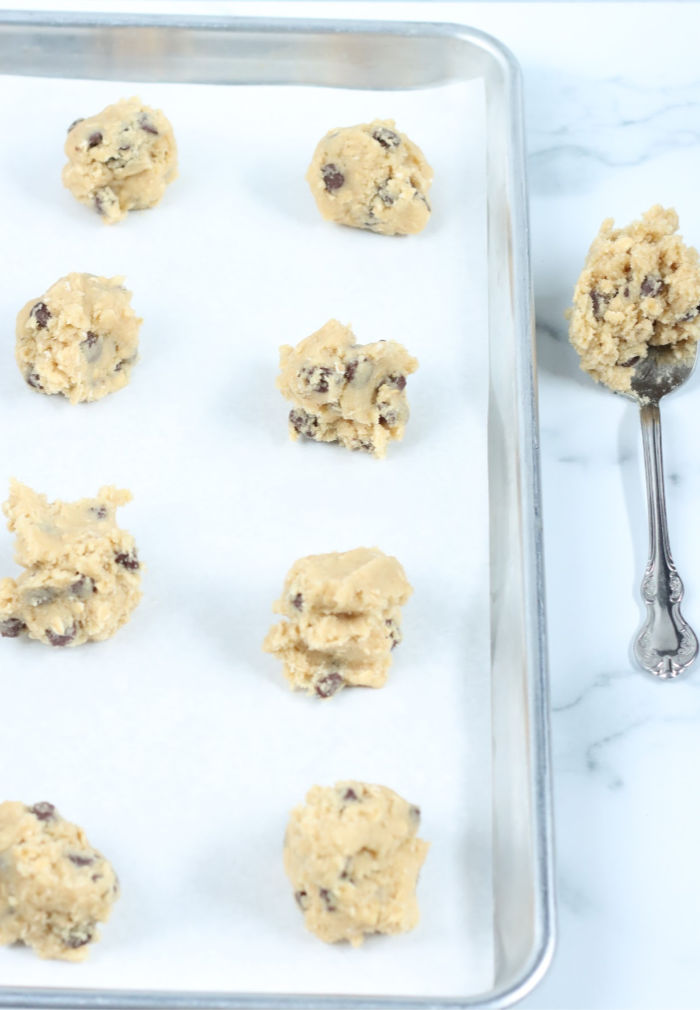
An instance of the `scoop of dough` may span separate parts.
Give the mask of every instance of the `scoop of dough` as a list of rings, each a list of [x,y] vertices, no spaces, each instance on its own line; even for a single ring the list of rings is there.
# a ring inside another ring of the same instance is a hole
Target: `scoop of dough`
[[[401,441],[410,413],[405,391],[408,376],[417,370],[418,362],[398,342],[382,340],[372,344],[359,345],[352,330],[335,320],[330,320],[322,328],[303,340],[295,348],[284,344],[280,349],[280,372],[276,385],[294,406],[289,415],[289,433],[293,440],[303,437],[322,442],[337,442],[353,451],[359,449],[383,458],[390,441]]]
[[[433,173],[422,152],[406,135],[397,131],[393,120],[389,119],[332,130],[319,142],[306,176],[319,209],[323,217],[334,222],[387,235],[406,235],[420,232],[427,223],[431,212],[428,199]]]
[[[131,500],[131,493],[110,487],[101,488],[95,499],[83,499],[73,503],[48,502],[47,497],[12,480],[9,499],[3,506],[10,531],[17,534],[15,559],[25,570],[17,579],[7,578],[0,580],[0,635],[14,638],[24,632],[30,637],[55,647],[75,646],[90,640],[103,640],[114,634],[128,619],[141,598],[140,584],[141,568],[132,535],[116,526],[115,509]]]
[[[389,788],[350,780],[341,782],[332,787],[314,786],[306,795],[306,804],[292,810],[285,838],[284,866],[294,889],[294,897],[304,915],[306,927],[322,940],[331,943],[347,939],[353,946],[361,945],[367,933],[394,934],[411,930],[420,918],[415,892],[419,873],[430,844],[416,837],[420,821],[420,811]]]
[[[386,683],[392,650],[401,640],[401,607],[410,597],[412,589],[399,562],[376,548],[359,548],[351,551],[308,556],[297,561],[287,575],[281,599],[275,605],[275,610],[286,619],[271,628],[262,648],[281,659],[290,687],[324,699],[334,696],[345,686],[381,687]]]
[[[16,328],[16,361],[29,387],[46,394],[64,394],[72,403],[94,401],[122,388],[129,382],[132,367],[137,357],[139,330],[142,322],[130,305],[132,294],[124,286],[122,277],[107,278],[85,273],[71,273],[51,286],[45,294],[28,302],[18,314]]]
[[[122,220],[128,211],[150,208],[159,203],[167,187],[177,176],[177,149],[171,125],[163,113],[144,105],[138,97],[133,97],[109,106],[96,115],[76,120],[69,128],[65,146],[68,163],[63,167],[62,181],[79,202],[91,207],[109,224]]]
[[[615,229],[613,219],[605,219],[589,251],[584,268],[576,284],[570,317],[570,341],[581,357],[581,368],[615,391],[630,391],[634,364],[648,356],[648,346],[669,347],[681,358],[691,356],[700,334],[700,259],[695,249],[684,244],[677,232],[678,217],[675,211],[656,205],[629,226]]]
[[[119,894],[119,884],[112,866],[88,841],[82,828],[63,819],[51,803],[41,802],[29,807],[21,802],[0,802],[0,944],[25,943],[43,957],[79,961],[87,957],[88,945],[99,939],[97,923],[106,921]]]

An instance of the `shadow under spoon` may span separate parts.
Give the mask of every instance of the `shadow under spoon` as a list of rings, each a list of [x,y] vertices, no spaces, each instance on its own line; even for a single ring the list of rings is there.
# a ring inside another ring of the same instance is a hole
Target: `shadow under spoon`
[[[644,454],[649,528],[649,557],[641,585],[641,593],[646,606],[646,619],[634,643],[634,656],[643,668],[661,679],[675,678],[692,664],[698,653],[698,638],[680,612],[680,604],[683,597],[683,584],[672,559],[669,542],[664,487],[661,427],[659,403],[661,398],[679,387],[689,378],[695,365],[698,346],[694,344],[684,349],[650,346],[648,356],[635,365],[630,392],[624,394],[639,403]]]

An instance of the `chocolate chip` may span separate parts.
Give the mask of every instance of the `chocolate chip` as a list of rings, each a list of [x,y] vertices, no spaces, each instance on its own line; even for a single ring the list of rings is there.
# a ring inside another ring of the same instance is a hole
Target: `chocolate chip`
[[[102,353],[102,345],[99,335],[92,331],[87,331],[85,339],[81,342],[80,346],[87,362],[91,363],[97,361],[100,357]]]
[[[319,888],[319,894],[328,912],[333,912],[337,911],[337,908],[333,894],[328,890],[324,888]]]
[[[92,940],[94,927],[92,926],[86,926],[80,931],[75,931],[68,934],[64,940],[64,946],[71,949],[77,949],[87,944]]]
[[[326,191],[330,192],[337,190],[343,186],[345,182],[345,176],[338,169],[335,164],[329,163],[321,167],[321,173]]]
[[[330,376],[332,369],[325,367],[321,367],[317,370],[319,374],[316,384],[312,387],[313,391],[320,393],[325,393],[329,390],[328,376]]]
[[[96,882],[103,878],[103,874],[92,874],[90,878],[92,882]]]
[[[640,361],[640,357],[641,356],[637,355],[632,357],[626,361],[620,363],[620,367],[630,367],[635,365]]]
[[[402,374],[391,374],[384,380],[384,384],[396,388],[401,392],[405,389],[407,382],[406,377]]]
[[[29,590],[23,595],[28,605],[34,607],[42,606],[54,601],[59,594],[59,590],[54,587],[47,586]]]
[[[402,634],[400,629],[394,620],[388,618],[385,623],[389,630],[389,636],[392,642],[391,648],[392,650],[402,641]]]
[[[298,374],[305,384],[311,391],[319,393],[324,393],[328,392],[329,386],[329,378],[334,370],[325,366],[305,366],[300,369]]]
[[[142,114],[139,118],[138,122],[141,129],[146,132],[153,135],[157,135],[160,133],[150,120],[146,114]]]
[[[641,285],[640,291],[642,296],[650,296],[654,297],[660,293],[663,287],[663,282],[661,278],[655,275],[647,275],[644,279]]]
[[[386,180],[382,185],[378,187],[376,192],[378,197],[381,199],[385,206],[392,206],[396,200],[387,187],[389,180]]]
[[[396,425],[398,418],[398,411],[389,408],[389,404],[379,404],[380,413],[378,419],[380,424],[384,427],[389,428]]]
[[[45,634],[50,644],[55,647],[62,647],[66,646],[75,639],[76,630],[74,626],[70,628],[66,629],[63,634],[59,634],[50,628],[45,628]]]
[[[36,320],[37,329],[41,329],[46,328],[48,321],[52,316],[47,306],[44,302],[40,301],[35,304],[31,310],[30,315],[32,317]]]
[[[33,805],[28,811],[41,821],[48,821],[53,819],[56,815],[56,809],[53,804],[44,801]]]
[[[347,788],[344,793],[342,798],[344,802],[351,802],[355,801],[359,802],[359,798],[353,788]]]
[[[358,360],[353,360],[347,364],[344,373],[344,378],[346,382],[351,383],[353,382],[358,366]]]
[[[106,518],[107,514],[107,507],[103,505],[99,505],[97,506],[89,506],[88,511],[98,520],[102,520]]]
[[[110,207],[119,208],[119,203],[115,194],[109,186],[104,186],[95,192],[94,202],[95,208],[98,214],[102,216],[106,215]]]
[[[340,875],[339,879],[344,880],[350,879],[351,875],[352,859],[347,856],[344,867]]]
[[[412,820],[416,821],[420,821],[421,812],[419,806],[412,805],[409,809],[409,815]]]
[[[301,593],[297,593],[295,597],[291,600],[292,604],[296,609],[301,610],[303,606],[303,597]]]
[[[344,680],[340,674],[333,672],[327,674],[318,680],[315,685],[315,691],[318,696],[325,699],[330,697],[337,693],[344,685]]]
[[[80,599],[85,599],[97,591],[93,579],[87,576],[81,575],[69,588],[69,594]]]
[[[413,199],[417,199],[423,202],[429,212],[431,212],[431,208],[427,198],[424,194],[417,189],[414,184]]]
[[[314,438],[318,427],[318,418],[301,409],[291,409],[289,416],[289,423],[297,433],[310,438]]]
[[[26,629],[26,623],[15,617],[11,617],[1,620],[0,621],[0,636],[12,638],[17,637],[22,631]]]
[[[67,134],[71,132],[75,126],[84,121],[84,117],[80,117],[76,119],[70,124],[70,125],[67,130]]]
[[[31,371],[25,377],[25,381],[29,386],[38,390],[43,390],[44,387],[41,385],[40,378],[39,374],[35,372]]]
[[[590,297],[592,302],[594,318],[598,319],[602,319],[607,303],[608,298],[595,289],[590,292]]]
[[[302,911],[305,911],[308,904],[308,893],[304,890],[299,890],[294,893],[294,897],[297,904]]]
[[[685,322],[690,321],[696,318],[700,313],[700,305],[692,309],[678,320],[681,322]]]
[[[137,570],[140,566],[136,551],[133,550],[128,553],[120,553],[115,555],[115,559],[116,563],[129,570]]]
[[[359,440],[356,446],[352,447],[366,452],[373,453],[374,451],[374,445],[371,441],[367,440]]]
[[[630,294],[630,291],[629,286],[625,286],[623,293],[623,294],[625,298],[629,298]]]
[[[103,134],[99,131],[94,131],[88,138],[88,149],[92,149],[102,143],[103,139]]]
[[[381,127],[372,132],[372,137],[384,148],[398,147],[401,143],[401,139],[397,133],[385,127]]]
[[[75,866],[82,867],[92,865],[95,861],[94,857],[90,856],[85,856],[78,854],[69,854],[68,858]]]
[[[131,145],[127,144],[125,145],[120,145],[118,149],[120,151],[127,151],[131,150]]]

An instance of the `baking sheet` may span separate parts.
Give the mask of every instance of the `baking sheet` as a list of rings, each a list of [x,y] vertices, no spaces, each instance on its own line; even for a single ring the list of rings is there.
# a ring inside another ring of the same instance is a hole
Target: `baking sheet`
[[[109,642],[61,651],[19,640],[0,640],[4,730],[0,740],[1,798],[53,801],[115,863],[123,894],[85,965],[43,962],[25,948],[0,949],[2,985],[448,995],[487,990],[493,983],[488,571],[486,207],[484,94],[481,81],[409,93],[102,83],[0,78],[0,123],[8,143],[0,160],[0,197],[4,209],[0,418],[4,432],[0,484],[15,476],[52,497],[90,496],[105,482],[131,488],[135,501],[119,513],[146,563],[143,601],[127,626]],[[349,777],[387,784],[423,809],[421,833],[432,845],[419,885],[422,923],[407,936],[371,939],[361,950],[323,945],[304,929],[283,872],[280,851],[288,812],[312,785]],[[400,558],[415,589],[386,689],[345,691],[326,705],[288,691],[277,662],[259,650],[287,570],[301,555],[373,544]],[[397,338],[421,361],[408,386],[412,414],[405,440],[382,462],[335,447],[287,441],[286,404],[274,387],[279,343],[295,343],[333,316],[352,325],[360,342]],[[19,308],[71,269],[125,277],[142,317],[141,357],[128,388],[96,404],[75,406],[28,391],[14,363],[14,319]],[[327,128],[389,116],[422,147],[435,170],[432,221],[419,238],[389,239],[331,226],[320,219],[303,177],[316,142]],[[128,93],[164,110],[176,128],[181,174],[159,207],[109,229],[60,186],[65,126]],[[11,536],[0,535],[0,574],[14,574]]]

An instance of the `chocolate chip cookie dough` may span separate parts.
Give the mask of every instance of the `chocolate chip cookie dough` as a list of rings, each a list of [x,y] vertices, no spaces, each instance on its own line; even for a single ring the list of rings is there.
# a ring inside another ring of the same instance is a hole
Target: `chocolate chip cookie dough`
[[[13,638],[23,633],[46,644],[57,647],[79,645],[90,640],[99,641],[111,636],[125,623],[140,600],[140,566],[132,535],[116,526],[115,509],[131,500],[130,492],[109,487],[101,488],[96,498],[80,500],[74,503],[48,502],[46,496],[12,480],[9,499],[3,506],[10,531],[16,533],[16,561],[26,570],[16,579],[0,579],[0,635]]]
[[[82,828],[63,819],[51,803],[41,802],[29,807],[20,802],[0,802],[0,944],[25,943],[43,957],[79,961],[87,957],[88,945],[99,939],[97,923],[106,921],[119,892],[118,880],[112,866],[88,841]]]
[[[322,442],[338,442],[350,449],[360,449],[383,458],[389,441],[402,440],[409,415],[409,410],[405,392],[407,376],[416,371],[419,363],[399,343],[383,340],[372,344],[358,345],[352,330],[335,320],[331,320],[319,330],[303,340],[295,347],[285,345],[280,348],[280,373],[276,382],[283,395],[294,404],[289,416],[289,432],[293,441],[302,436]]]
[[[284,866],[294,889],[294,897],[304,915],[306,927],[322,940],[332,943],[347,939],[353,946],[361,945],[367,933],[394,934],[412,930],[420,918],[415,892],[419,873],[430,845],[417,837],[421,812],[387,787],[346,780],[332,787],[314,786],[306,795],[306,805],[297,807],[292,812],[285,837]]]
[[[338,223],[387,235],[406,235],[420,232],[427,223],[431,212],[427,197],[434,174],[420,149],[405,135],[396,130],[394,121],[389,119],[330,131],[318,144],[306,177],[319,209],[324,218]]]
[[[94,116],[76,120],[69,128],[64,150],[69,160],[62,172],[63,182],[77,200],[93,209],[109,224],[122,220],[128,211],[150,208],[159,203],[167,187],[177,176],[177,150],[172,128],[164,114],[145,105],[136,97],[123,99]]]
[[[382,687],[386,682],[391,661],[391,652],[401,640],[401,607],[410,597],[412,589],[399,562],[376,548],[358,548],[352,551],[308,556],[297,561],[286,576],[282,597],[273,606],[285,619],[272,627],[262,647],[283,661],[285,675],[291,687],[326,700],[346,686]]]
[[[139,329],[142,322],[130,305],[132,294],[123,285],[123,277],[106,278],[84,273],[71,273],[51,286],[45,294],[28,302],[18,314],[16,326],[16,360],[23,377],[31,388],[47,394],[64,394],[72,403],[94,401],[122,388],[128,383],[137,354]]]
[[[700,260],[695,249],[685,245],[677,233],[678,219],[676,211],[656,205],[629,226],[615,229],[613,219],[606,219],[591,247],[574,292],[573,307],[569,313],[571,342],[581,357],[581,368],[615,391],[630,391],[634,366],[648,355],[649,346],[672,348],[679,357],[688,356],[700,336]]]

